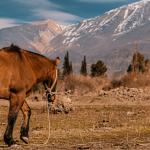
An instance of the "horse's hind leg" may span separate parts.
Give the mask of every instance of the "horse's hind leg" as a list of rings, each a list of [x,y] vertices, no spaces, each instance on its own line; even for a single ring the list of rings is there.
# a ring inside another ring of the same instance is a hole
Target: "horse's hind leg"
[[[28,139],[29,135],[28,137],[29,126],[29,122],[31,114],[31,110],[26,101],[24,101],[24,104],[23,104],[21,109],[23,114],[23,122],[21,128],[20,135],[21,133],[20,138],[21,140],[27,144],[28,144]]]
[[[23,104],[25,96],[25,94],[21,92],[22,93],[11,93],[10,98],[9,114],[8,115],[8,123],[4,136],[4,140],[7,145],[10,146],[13,144],[15,144],[15,143],[13,139],[13,131],[14,125],[16,121],[18,114],[19,111]]]

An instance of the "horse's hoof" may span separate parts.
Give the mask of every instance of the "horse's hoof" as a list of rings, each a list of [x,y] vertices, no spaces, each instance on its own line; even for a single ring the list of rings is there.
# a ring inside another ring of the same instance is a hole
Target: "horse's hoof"
[[[8,146],[9,147],[15,144],[16,144],[16,140],[15,142],[12,138],[8,138],[7,136],[4,136],[4,140],[5,142]]]
[[[17,148],[21,145],[16,144],[14,144],[10,146],[12,147],[10,148]]]
[[[22,137],[24,136],[20,137],[20,138],[24,143],[28,144],[29,142],[29,141],[28,137]]]
[[[15,145],[17,145],[17,141],[12,140],[12,141],[8,143],[8,147]]]

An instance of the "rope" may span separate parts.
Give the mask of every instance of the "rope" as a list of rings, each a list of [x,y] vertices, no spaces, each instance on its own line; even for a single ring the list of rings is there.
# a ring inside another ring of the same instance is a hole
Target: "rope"
[[[46,104],[47,108],[47,113],[48,125],[48,129],[49,131],[47,139],[42,145],[47,145],[49,141],[50,138],[51,128],[50,113],[50,110],[49,105],[47,100],[46,102],[47,106]],[[56,74],[55,79],[51,87],[52,88],[48,88],[46,84],[46,86],[47,90],[51,93],[49,94],[52,94],[52,90],[54,87],[57,81],[58,75],[57,68],[56,70]]]
[[[51,127],[50,114],[50,110],[49,106],[48,101],[46,101],[47,103],[47,110],[48,116],[47,114],[48,124],[48,128],[49,132],[48,137],[44,144],[45,146],[49,141],[50,137]],[[49,92],[52,93],[52,91],[57,81],[58,76],[58,72],[56,68],[56,74],[55,79],[50,89],[47,87]],[[46,86],[47,86],[47,85],[46,84]]]
[[[48,136],[46,140],[43,144],[28,144],[31,146],[40,146],[41,147],[48,144],[50,138],[51,124],[50,117],[50,113],[49,108],[48,101],[46,101],[47,114],[48,124]],[[26,144],[26,146],[27,146],[27,145]]]
[[[46,101],[47,107],[47,115],[48,123],[48,127],[49,133],[47,139],[43,145],[44,145],[48,144],[50,137],[51,126],[50,115],[50,109],[48,103],[48,101]]]
[[[49,132],[48,135],[47,140],[42,144],[30,144],[28,145],[42,146],[47,145],[49,141],[50,138],[51,128],[50,114],[50,110],[49,106],[48,101],[46,101],[47,111],[48,127]],[[52,90],[54,87],[57,81],[58,75],[57,68],[56,70],[56,74],[55,79],[51,87],[52,88],[48,88],[48,87],[45,83],[45,85],[47,89],[50,93],[51,94],[55,93],[57,92],[52,92]]]
[[[54,87],[57,81],[58,76],[58,72],[56,68],[56,74],[55,79],[50,89],[51,92]]]
[[[46,88],[47,91],[48,89],[48,92],[52,93],[52,91],[57,81],[58,75],[57,68],[56,71],[56,75],[53,83],[51,87],[50,88],[46,85],[48,84],[45,84]]]

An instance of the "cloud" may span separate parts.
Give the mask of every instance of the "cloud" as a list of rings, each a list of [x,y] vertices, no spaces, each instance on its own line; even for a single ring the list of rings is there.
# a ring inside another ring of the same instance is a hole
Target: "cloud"
[[[61,5],[58,5],[48,0],[12,0],[15,2],[19,3],[24,6],[28,8],[27,9],[31,11],[30,17],[35,18],[40,20],[47,19],[51,19],[58,22],[63,24],[67,24],[77,21],[81,20],[81,17],[79,17],[70,13],[68,13],[60,10],[62,10],[63,9]]]
[[[32,9],[37,8],[35,9],[40,8],[46,9],[51,8],[56,9],[60,8],[60,5],[54,4],[54,3],[47,0],[14,0],[12,1],[17,2],[26,6],[30,8],[34,8]]]
[[[93,3],[106,3],[119,2],[126,2],[128,0],[79,0],[80,2]]]
[[[47,19],[51,19],[58,22],[62,24],[67,24],[74,23],[76,21],[81,21],[83,18],[80,17],[72,14],[60,11],[55,10],[51,10],[50,12],[50,10],[36,9],[34,10],[33,11],[34,15],[40,18]]]
[[[19,23],[17,23],[17,20],[8,18],[0,18],[0,29],[3,28],[5,28],[19,25]]]

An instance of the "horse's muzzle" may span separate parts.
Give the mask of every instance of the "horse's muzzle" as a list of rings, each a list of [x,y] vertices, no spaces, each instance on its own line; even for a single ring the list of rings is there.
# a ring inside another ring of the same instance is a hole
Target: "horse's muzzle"
[[[53,103],[55,98],[55,94],[51,93],[48,91],[46,91],[46,96],[49,103]]]

